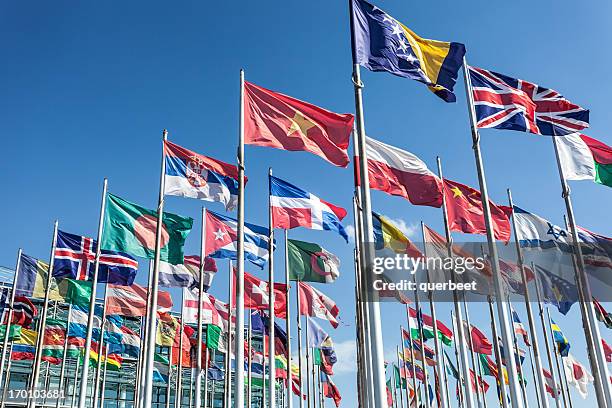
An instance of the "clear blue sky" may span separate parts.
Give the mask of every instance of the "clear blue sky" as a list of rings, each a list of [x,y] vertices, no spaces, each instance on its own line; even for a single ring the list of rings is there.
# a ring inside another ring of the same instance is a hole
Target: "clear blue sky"
[[[339,112],[354,112],[347,1],[183,2],[60,2],[4,2],[0,17],[1,75],[0,118],[3,140],[0,167],[0,265],[13,266],[18,246],[34,257],[48,258],[53,219],[59,219],[62,230],[95,236],[102,179],[108,176],[110,192],[153,208],[157,200],[162,128],[168,128],[170,140],[196,151],[231,162],[235,156],[238,121],[238,71],[243,66],[248,80]],[[375,3],[424,37],[465,43],[469,63],[529,80],[559,91],[573,101],[592,110],[590,135],[611,144],[612,124],[608,121],[610,87],[609,72],[612,58],[604,45],[612,43],[609,2],[532,1],[490,2],[479,0],[410,3],[396,0],[382,0]],[[456,87],[459,102],[448,105],[434,96],[421,84],[381,73],[363,71],[366,128],[368,135],[412,151],[434,168],[436,155],[441,155],[447,177],[477,186],[462,79]],[[490,130],[482,132],[483,152],[492,199],[504,203],[506,187],[512,187],[516,203],[561,225],[564,210],[550,139],[522,133]],[[337,168],[312,155],[246,146],[246,167],[249,178],[246,211],[248,221],[267,225],[267,169],[333,203],[351,208],[352,170]],[[321,288],[337,301],[349,326],[330,331],[335,341],[350,352],[354,332],[353,274],[351,248],[337,234],[295,229],[290,236],[320,243],[340,256],[344,266],[338,283]],[[578,224],[608,236],[612,234],[609,218],[611,191],[588,181],[571,184]],[[377,210],[414,228],[421,220],[442,231],[440,210],[412,206],[402,199],[373,192],[373,204]],[[587,363],[579,317],[575,307],[566,318],[552,312],[570,339],[577,358]],[[385,346],[391,351],[399,339],[397,323],[405,318],[399,305],[383,305]],[[343,361],[335,378],[347,407],[356,407],[353,361]],[[170,197],[166,210],[198,218],[201,202]],[[227,265],[223,262],[212,293],[226,299]],[[199,219],[186,245],[187,254],[199,251]],[[475,307],[471,319],[488,333],[488,317]],[[442,320],[450,324],[447,307],[441,307]],[[137,282],[145,282],[145,261]],[[525,321],[524,308],[517,308]],[[488,392],[491,404],[496,394]],[[209,207],[221,211],[219,203]]]

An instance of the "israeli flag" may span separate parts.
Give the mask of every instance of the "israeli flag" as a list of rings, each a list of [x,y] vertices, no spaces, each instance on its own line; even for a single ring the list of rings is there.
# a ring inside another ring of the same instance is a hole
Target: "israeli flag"
[[[513,214],[516,222],[517,236],[521,247],[545,249],[552,248],[558,248],[564,251],[571,251],[571,240],[569,232],[562,228],[537,215],[528,212],[514,205]]]

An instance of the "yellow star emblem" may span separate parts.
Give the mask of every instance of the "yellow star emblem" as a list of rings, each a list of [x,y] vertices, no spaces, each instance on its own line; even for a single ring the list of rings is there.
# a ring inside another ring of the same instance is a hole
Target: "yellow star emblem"
[[[450,189],[453,193],[453,198],[455,198],[463,196],[463,194],[461,190],[457,187],[456,186]]]
[[[306,136],[309,129],[315,127],[315,124],[310,120],[300,113],[296,111],[294,117],[290,118],[291,124],[288,130],[288,136],[295,132],[299,132]]]

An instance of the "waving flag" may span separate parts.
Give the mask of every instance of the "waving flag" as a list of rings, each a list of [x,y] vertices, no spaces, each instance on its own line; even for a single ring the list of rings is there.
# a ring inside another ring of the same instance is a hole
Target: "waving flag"
[[[236,260],[237,254],[237,220],[211,211],[207,211],[206,216],[206,232],[205,255],[214,258],[224,258]],[[244,250],[245,258],[262,269],[269,256],[269,229],[252,224],[244,223]]]
[[[414,154],[371,138],[366,137],[366,147],[369,182],[370,188],[385,192],[391,195],[403,197],[415,205],[425,205],[439,208],[442,204],[442,184],[439,178],[427,168],[426,164]],[[358,176],[357,183],[362,182]]]
[[[84,347],[86,338],[88,319],[88,307],[74,306],[73,307],[70,313],[70,323],[68,327],[68,331],[69,343],[74,346]],[[100,328],[101,322],[99,310],[97,309],[94,315],[93,326],[94,330]]]
[[[317,244],[303,241],[289,239],[287,242],[287,247],[289,270],[289,279],[293,280],[326,283],[333,283],[339,276],[340,261],[338,257]]]
[[[388,249],[398,254],[406,254],[411,257],[418,258],[424,256],[417,246],[389,219],[384,215],[373,212],[372,213],[374,239],[377,250]]]
[[[183,264],[174,265],[164,262],[160,262],[159,273],[159,285],[166,287],[183,287],[191,289],[195,289],[199,288],[200,263],[200,256],[185,256]],[[208,291],[212,283],[214,277],[217,271],[217,266],[215,260],[209,257],[205,257],[205,261],[203,266],[204,284],[204,290]]]
[[[229,306],[228,304],[217,299],[213,296],[207,293],[202,293],[202,322],[205,324],[211,324],[227,329],[229,320]],[[184,305],[185,323],[198,323],[198,315],[199,311],[198,304],[198,294],[194,291],[185,291]]]
[[[244,275],[244,308],[263,310],[268,310],[270,305],[269,300],[269,283],[245,272]],[[287,300],[286,295],[287,288],[285,284],[279,283],[274,283],[274,294],[275,298],[274,311],[275,317],[280,318],[286,318],[286,304]],[[237,280],[236,271],[234,268],[234,277],[233,281],[234,287],[233,295],[235,303],[236,287],[235,287]]]
[[[313,347],[314,349],[319,351],[320,357],[320,366],[322,371],[329,375],[333,375],[333,366],[337,361],[337,357],[332,339],[327,332],[325,332],[312,318],[307,318],[308,332],[307,342],[309,347]]]
[[[532,83],[475,67],[469,67],[478,128],[490,128],[514,130],[541,135],[562,136],[577,132],[589,126],[589,111],[571,102],[554,90],[541,87]]]
[[[575,133],[562,137],[557,138],[557,145],[561,164],[564,176],[568,180],[590,180],[600,184],[612,187],[612,148],[604,143],[595,139],[582,134]]]
[[[512,321],[515,334],[518,335],[522,336],[525,345],[530,346],[529,337],[527,331],[523,325],[519,317],[517,312],[510,306],[511,309]]]
[[[22,253],[20,263],[17,279],[16,295],[22,295],[27,297],[43,299],[45,296],[45,292],[47,277],[49,266],[44,262]],[[65,301],[64,297],[62,296],[58,287],[58,283],[56,279],[52,277],[51,282],[50,295],[49,299],[55,301]]]
[[[29,327],[33,320],[38,314],[38,310],[28,298],[24,296],[15,296],[13,306],[13,311],[12,318],[10,324],[15,324],[24,327]]]
[[[588,395],[588,385],[594,381],[593,376],[586,370],[585,366],[573,357],[570,353],[566,358],[563,358],[564,370],[568,385],[574,385],[583,399],[585,399]]]
[[[559,396],[561,391],[560,391],[559,387],[556,386],[552,376],[551,372],[543,368],[542,369],[543,376],[545,380],[545,386],[546,392],[550,394],[555,399]]]
[[[321,382],[323,395],[324,397],[333,399],[335,405],[338,407],[340,406],[340,402],[342,398],[339,390],[328,375],[322,372],[320,374],[321,378]]]
[[[556,306],[560,313],[566,315],[569,311],[572,305],[578,301],[578,295],[577,286],[573,283],[565,279],[538,265],[536,265],[536,270],[538,273],[542,291],[542,297],[545,302]]]
[[[566,251],[570,251],[571,245],[568,232],[564,229],[553,224],[539,216],[528,212],[514,205],[513,212],[517,226],[517,235],[519,242],[522,247],[539,248],[544,249],[556,247]]]
[[[300,309],[299,314],[307,316],[316,317],[324,320],[328,320],[333,327],[337,328],[339,324],[337,318],[339,314],[339,309],[333,300],[311,286],[302,282],[298,282],[298,287],[300,303]]]
[[[554,340],[557,345],[558,353],[563,357],[567,357],[569,353],[570,347],[570,343],[564,335],[560,328],[555,322],[551,320],[551,328]]]
[[[350,161],[347,152],[351,132],[353,128],[354,117],[350,114],[337,114],[306,102],[266,89],[249,82],[244,83],[244,131],[246,144],[268,147],[291,151],[307,151],[319,156],[337,166],[346,167]]]
[[[122,333],[122,349],[123,353],[131,357],[138,358],[140,351],[140,338],[139,334],[135,332],[131,329],[126,326],[121,326],[120,329]]]
[[[205,156],[196,153],[168,141],[164,141],[165,170],[164,183],[164,194],[199,199],[207,201],[220,202],[224,204],[227,211],[233,210],[237,204],[238,188],[238,170],[236,166]]]
[[[123,316],[145,316],[147,301],[147,295],[148,289],[139,285],[135,284],[131,286],[122,286],[109,284],[107,290],[107,301],[106,314],[115,314]],[[168,312],[172,307],[172,300],[170,294],[164,291],[158,291],[158,312]]]
[[[69,278],[88,281],[93,279],[97,242],[90,238],[61,231],[58,231],[53,272],[53,276],[57,278]],[[133,283],[138,269],[138,261],[129,255],[113,251],[101,250],[98,274],[98,283],[109,283],[129,286]]]
[[[421,325],[423,326],[424,338],[426,340],[434,338],[433,322],[433,318],[427,314],[423,314],[421,311],[417,312],[417,310],[411,307],[409,309],[409,316],[412,318],[416,318],[420,319]],[[445,345],[450,346],[452,345],[453,333],[451,330],[440,321],[436,319],[436,323],[438,332],[438,337]]]
[[[341,221],[347,214],[346,210],[342,208],[329,203],[312,194],[274,176],[270,176],[270,199],[272,210],[272,228],[290,229],[301,226],[307,228],[319,230],[326,230],[337,231],[348,243],[348,236],[341,224]]]
[[[604,323],[605,325],[608,329],[612,329],[612,313],[607,312],[606,310],[600,303],[597,299],[593,298],[593,303],[597,320]]]
[[[377,7],[364,0],[352,0],[352,6],[353,62],[367,68],[372,71],[383,71],[402,77],[415,80],[427,85],[431,91],[447,102],[455,102],[456,98],[453,92],[459,69],[462,65],[465,48],[463,44],[452,42],[446,42],[421,38],[401,23]]]
[[[493,346],[484,333],[475,326],[471,324],[471,328],[468,328],[468,325],[466,321],[463,321],[464,329],[471,335],[472,349],[475,352],[480,354],[491,355],[493,351]]]
[[[43,339],[42,356],[42,360],[54,365],[61,364],[63,355],[64,345],[66,333],[66,322],[58,319],[47,319]]]

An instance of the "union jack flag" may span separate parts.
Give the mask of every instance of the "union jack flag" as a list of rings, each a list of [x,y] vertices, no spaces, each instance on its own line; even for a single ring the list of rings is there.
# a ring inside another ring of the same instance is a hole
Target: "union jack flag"
[[[69,278],[79,280],[93,280],[97,243],[94,239],[64,232],[58,231],[56,248],[54,254],[53,276],[59,278]],[[137,260],[126,254],[102,249],[100,257],[98,275],[98,282],[129,286],[133,283],[138,267]]]
[[[561,136],[577,132],[589,126],[589,111],[569,101],[555,90],[544,88],[526,81],[509,77],[501,74],[475,67],[469,67],[471,81],[478,128],[492,128],[522,131],[540,135]]]

